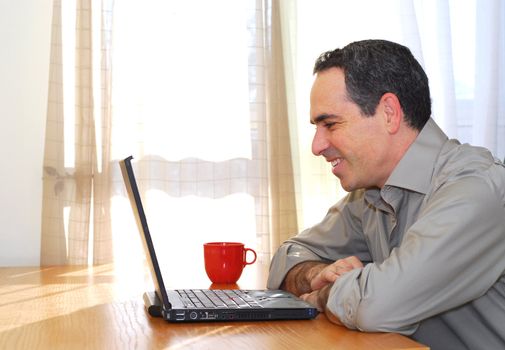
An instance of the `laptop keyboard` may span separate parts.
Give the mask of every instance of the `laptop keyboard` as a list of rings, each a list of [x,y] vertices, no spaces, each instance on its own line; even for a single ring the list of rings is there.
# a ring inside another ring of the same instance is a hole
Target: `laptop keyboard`
[[[234,309],[239,308],[262,308],[262,306],[252,297],[246,292],[241,290],[176,290],[179,294],[186,307],[195,308],[230,308]]]

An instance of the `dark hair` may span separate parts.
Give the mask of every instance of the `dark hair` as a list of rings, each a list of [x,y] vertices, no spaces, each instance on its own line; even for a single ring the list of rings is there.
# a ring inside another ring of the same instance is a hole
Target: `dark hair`
[[[314,66],[314,74],[335,67],[342,69],[344,73],[347,92],[350,99],[359,106],[364,115],[369,116],[374,114],[381,97],[388,92],[395,94],[399,100],[409,126],[420,131],[431,115],[431,103],[428,79],[423,69],[407,47],[386,40],[365,40],[351,43],[341,49],[326,52],[320,55]]]

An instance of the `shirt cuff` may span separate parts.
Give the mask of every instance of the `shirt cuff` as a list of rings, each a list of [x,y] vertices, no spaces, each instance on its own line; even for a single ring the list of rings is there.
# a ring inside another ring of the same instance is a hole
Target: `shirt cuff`
[[[418,328],[418,323],[407,325],[396,325],[385,327],[383,325],[383,316],[373,311],[371,313],[369,308],[373,308],[373,301],[368,300],[363,296],[366,295],[365,286],[367,280],[366,276],[370,273],[370,269],[373,265],[373,263],[362,268],[350,271],[342,276],[335,282],[330,290],[326,307],[333,314],[348,328],[355,329],[365,332],[394,332],[406,335],[411,335]]]
[[[347,328],[354,329],[359,329],[356,321],[358,308],[361,300],[361,294],[359,286],[359,278],[363,269],[359,268],[348,272],[342,276],[333,284],[328,297],[327,306],[328,310],[338,318]]]

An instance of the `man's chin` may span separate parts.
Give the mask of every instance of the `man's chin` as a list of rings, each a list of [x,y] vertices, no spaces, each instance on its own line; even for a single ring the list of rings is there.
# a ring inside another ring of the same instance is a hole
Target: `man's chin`
[[[371,189],[378,189],[379,187],[372,185],[366,186],[368,185],[362,185],[355,183],[350,183],[340,180],[340,184],[343,189],[347,192],[350,192],[362,189],[368,190]]]
[[[336,176],[339,178],[341,187],[345,190],[345,191],[350,192],[354,190],[354,187],[346,181],[341,178],[342,177]]]
[[[349,181],[349,179],[344,178],[340,176],[336,176],[339,178],[341,187],[347,192],[351,192],[359,189],[364,188],[364,186],[360,186],[359,184],[352,181]]]
[[[353,186],[349,186],[343,185],[341,182],[341,187],[347,192],[351,192],[355,190],[357,188],[351,187]]]

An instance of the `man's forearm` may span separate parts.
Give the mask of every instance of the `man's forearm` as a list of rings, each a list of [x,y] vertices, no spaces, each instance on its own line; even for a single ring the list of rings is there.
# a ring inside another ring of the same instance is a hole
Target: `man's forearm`
[[[281,289],[288,291],[298,296],[312,291],[310,283],[313,278],[322,270],[328,265],[318,261],[307,261],[299,264],[295,266],[289,271],[284,280],[281,286]]]

